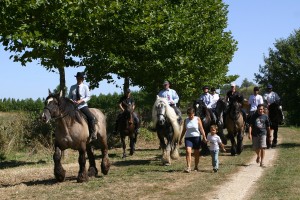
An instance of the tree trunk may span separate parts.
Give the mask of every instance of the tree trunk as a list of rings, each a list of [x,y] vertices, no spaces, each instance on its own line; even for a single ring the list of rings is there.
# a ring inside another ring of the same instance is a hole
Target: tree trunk
[[[124,94],[125,94],[125,93],[129,87],[130,81],[131,80],[127,77],[124,78],[123,90]]]

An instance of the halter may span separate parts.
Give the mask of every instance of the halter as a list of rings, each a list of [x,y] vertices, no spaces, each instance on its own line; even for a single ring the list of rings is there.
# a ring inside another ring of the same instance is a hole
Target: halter
[[[72,112],[76,110],[77,108],[78,107],[74,106],[74,109],[67,112],[63,114],[60,106],[58,102],[58,106],[60,113],[60,115],[56,117],[52,117],[51,114],[51,110],[48,105],[44,107],[44,110],[48,110],[50,114],[51,118],[51,119],[55,120],[64,118],[65,117],[71,113],[69,112]]]

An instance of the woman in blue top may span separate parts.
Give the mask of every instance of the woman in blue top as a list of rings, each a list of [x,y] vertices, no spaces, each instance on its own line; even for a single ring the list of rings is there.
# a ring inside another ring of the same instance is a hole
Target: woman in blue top
[[[186,157],[186,161],[187,167],[185,170],[188,174],[191,170],[191,159],[192,149],[194,149],[195,165],[194,170],[198,172],[198,167],[200,154],[199,149],[200,149],[201,139],[200,135],[201,133],[205,142],[207,141],[206,138],[205,132],[203,128],[202,123],[199,117],[195,116],[195,112],[193,108],[188,108],[187,111],[188,118],[185,119],[183,128],[179,143],[181,146],[183,137],[185,136]]]

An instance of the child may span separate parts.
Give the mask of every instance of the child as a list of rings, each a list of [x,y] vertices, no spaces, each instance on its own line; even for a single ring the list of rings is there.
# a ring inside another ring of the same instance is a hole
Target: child
[[[210,132],[207,137],[207,142],[209,142],[209,147],[212,159],[212,163],[213,169],[214,172],[218,172],[219,164],[218,156],[219,154],[219,145],[225,153],[225,151],[226,151],[222,142],[220,138],[216,133],[217,133],[218,129],[217,125],[211,125],[210,130]]]

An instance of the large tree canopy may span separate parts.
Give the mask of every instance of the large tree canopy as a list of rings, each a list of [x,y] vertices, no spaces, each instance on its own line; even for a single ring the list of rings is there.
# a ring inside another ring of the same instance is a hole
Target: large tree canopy
[[[34,59],[39,60],[42,66],[49,70],[57,69],[60,74],[60,85],[65,87],[65,80],[64,67],[71,67],[86,66],[87,79],[90,83],[92,88],[98,86],[100,80],[107,79],[110,83],[112,80],[111,74],[116,74],[127,81],[127,88],[129,83],[136,85],[151,93],[157,93],[164,79],[168,79],[184,100],[198,96],[202,85],[207,84],[216,87],[235,80],[238,76],[226,76],[228,69],[228,65],[231,60],[236,49],[236,42],[232,37],[230,31],[225,31],[227,24],[227,6],[220,0],[132,0],[128,1],[118,0],[99,0],[95,1],[85,0],[5,0],[0,2],[0,40],[7,50],[14,52],[14,60],[19,61],[24,65]]]
[[[278,39],[274,45],[276,49],[269,49],[269,56],[264,58],[265,65],[259,67],[259,73],[255,74],[256,81],[266,86],[268,82],[273,85],[273,90],[278,93],[282,100],[284,110],[288,110],[288,118],[290,123],[300,125],[300,84],[299,80],[300,74],[300,30],[297,30],[286,39]]]

